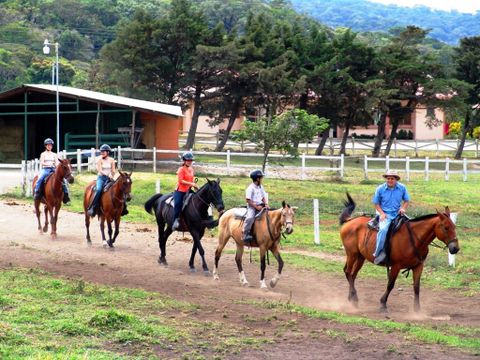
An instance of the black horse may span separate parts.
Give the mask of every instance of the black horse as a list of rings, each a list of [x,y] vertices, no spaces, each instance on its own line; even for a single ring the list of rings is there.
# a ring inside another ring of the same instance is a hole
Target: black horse
[[[195,255],[198,248],[202,261],[202,265],[204,272],[208,273],[209,271],[204,255],[205,253],[201,243],[201,240],[207,227],[211,228],[218,225],[218,220],[215,221],[208,217],[208,209],[211,203],[221,214],[224,209],[224,205],[222,197],[222,190],[220,186],[220,178],[215,181],[207,179],[207,183],[202,186],[198,191],[192,194],[189,200],[185,197],[184,201],[188,201],[182,212],[179,231],[188,231],[192,235],[193,241],[193,245],[189,265],[191,271],[195,271],[194,260]],[[155,194],[144,205],[146,211],[151,214],[154,208],[158,229],[158,238],[160,250],[160,255],[158,261],[161,265],[168,265],[166,258],[166,244],[168,237],[172,234],[173,218],[173,207],[165,202],[173,195],[171,194]]]

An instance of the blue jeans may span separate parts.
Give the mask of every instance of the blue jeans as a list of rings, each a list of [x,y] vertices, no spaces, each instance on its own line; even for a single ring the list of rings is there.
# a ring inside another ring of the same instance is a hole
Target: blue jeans
[[[42,184],[47,176],[55,171],[55,169],[53,168],[42,168],[40,172],[39,176],[35,185],[35,187],[34,192],[37,193],[39,192],[41,184]]]
[[[186,192],[182,192],[177,190],[173,193],[174,209],[174,220],[178,218],[179,218],[182,208],[184,198],[186,194]]]
[[[103,175],[99,175],[97,178],[96,185],[96,193],[91,206],[92,208],[96,208],[98,207],[98,203],[101,197],[101,196],[104,186],[108,180],[108,176]]]
[[[384,250],[385,242],[387,233],[390,225],[397,215],[396,213],[386,213],[385,212],[386,216],[385,220],[379,222],[379,230],[377,234],[376,247],[375,254],[373,255],[377,256],[381,253],[380,252]]]

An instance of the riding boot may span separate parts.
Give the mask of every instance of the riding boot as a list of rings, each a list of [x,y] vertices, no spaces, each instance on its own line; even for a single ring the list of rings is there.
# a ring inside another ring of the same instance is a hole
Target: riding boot
[[[251,241],[252,243],[253,237],[250,233],[249,233],[245,235],[244,233],[243,237],[243,241],[245,245],[250,245]]]
[[[70,203],[71,200],[67,191],[66,193],[65,191],[63,199],[63,203],[66,204]]]
[[[95,216],[97,212],[96,210],[97,206],[93,204],[92,204],[87,211],[87,215],[91,217],[94,217]]]
[[[375,257],[374,262],[375,265],[380,265],[384,264],[384,263],[386,259],[386,253],[383,249],[379,254],[379,255]]]
[[[34,194],[34,200],[41,200],[42,196],[40,189],[38,192],[37,190]]]
[[[129,212],[127,209],[127,204],[125,203],[123,208],[122,211],[121,216],[127,215]]]
[[[179,229],[180,225],[179,217],[178,219],[177,217],[174,221],[172,228],[172,230],[176,231],[177,230]]]

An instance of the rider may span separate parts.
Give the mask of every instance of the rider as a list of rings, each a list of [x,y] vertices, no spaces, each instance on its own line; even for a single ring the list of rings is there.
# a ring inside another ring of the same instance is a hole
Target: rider
[[[194,158],[192,152],[188,151],[183,153],[182,157],[183,163],[177,171],[177,182],[176,189],[173,195],[174,203],[174,222],[171,230],[177,230],[180,226],[179,218],[182,208],[184,198],[186,193],[190,191],[192,187],[198,190],[198,185],[194,181],[194,171],[192,165]]]
[[[250,173],[250,178],[252,179],[252,183],[247,187],[246,192],[247,211],[243,229],[243,241],[247,244],[251,242],[253,238],[250,232],[254,222],[256,214],[264,207],[268,209],[267,196],[263,186],[262,185],[262,181],[265,174],[260,170],[255,170]]]
[[[381,175],[387,180],[384,184],[378,186],[373,197],[372,201],[379,216],[379,230],[377,234],[376,249],[374,255],[375,257],[374,264],[380,264],[385,261],[386,255],[384,248],[387,233],[391,222],[399,215],[404,215],[410,200],[410,196],[405,185],[399,182],[400,176],[394,171],[389,170],[385,174]]]
[[[98,175],[96,183],[96,193],[94,198],[88,210],[87,214],[92,217],[98,212],[99,203],[103,189],[108,180],[112,180],[114,176],[116,171],[115,166],[115,160],[108,155],[112,150],[108,144],[103,144],[100,148],[101,155],[98,159],[96,163],[96,170],[98,171]]]
[[[51,151],[55,142],[50,138],[44,140],[45,151],[41,153],[40,158],[40,162],[41,170],[39,176],[35,185],[34,194],[34,200],[40,200],[41,198],[40,187],[43,182],[47,176],[55,171],[55,166],[59,163],[57,154]],[[62,184],[62,188],[64,193],[63,201],[64,205],[71,201],[70,200],[67,186],[65,180]]]

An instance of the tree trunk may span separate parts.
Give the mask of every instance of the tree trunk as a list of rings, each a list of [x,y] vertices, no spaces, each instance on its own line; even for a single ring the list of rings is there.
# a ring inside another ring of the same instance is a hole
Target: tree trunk
[[[222,151],[227,141],[230,134],[232,128],[239,113],[242,103],[242,97],[238,96],[234,101],[234,104],[233,104],[231,113],[229,118],[227,127],[225,130],[223,138],[221,140],[217,146],[215,150],[216,151]]]
[[[386,118],[386,114],[382,114],[380,120],[378,124],[377,134],[374,141],[374,147],[372,152],[372,156],[374,157],[378,157],[380,156],[381,148],[382,143],[385,136]]]
[[[320,141],[318,146],[315,152],[315,155],[321,155],[323,151],[325,145],[329,134],[330,128],[327,128],[322,132]]]
[[[398,125],[399,127],[399,122],[397,119],[393,119],[393,121],[389,139],[388,140],[387,145],[385,151],[385,156],[388,156],[390,152],[391,148],[392,145],[397,133]]]
[[[340,150],[340,154],[346,155],[345,152],[346,143],[348,138],[349,132],[351,125],[352,120],[350,117],[346,120],[345,125],[345,130],[342,139]]]
[[[466,138],[467,135],[470,130],[471,132],[470,115],[470,111],[467,111],[465,118],[464,126],[463,127],[460,141],[455,155],[455,159],[460,159],[462,155]]]
[[[262,170],[265,174],[266,165],[268,158],[268,156],[270,149],[264,149],[264,153],[262,166]]]
[[[307,109],[308,99],[308,90],[301,94],[299,102],[299,108],[303,110],[305,110]]]
[[[186,143],[184,147],[188,150],[192,149],[194,144],[198,123],[198,119],[200,114],[201,102],[201,98],[202,88],[201,83],[197,82],[195,90],[194,103],[194,109]]]

